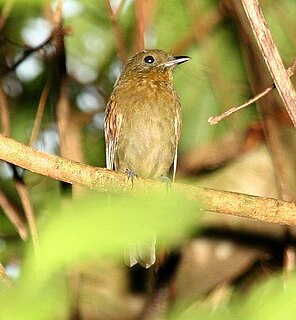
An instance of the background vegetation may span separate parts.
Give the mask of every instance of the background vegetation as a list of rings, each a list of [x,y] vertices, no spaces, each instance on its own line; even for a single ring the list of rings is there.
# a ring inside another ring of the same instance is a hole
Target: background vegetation
[[[44,151],[95,166],[104,167],[103,121],[105,105],[121,67],[131,55],[143,48],[159,48],[177,55],[189,55],[192,59],[175,71],[174,83],[182,102],[183,127],[179,151],[178,181],[207,187],[295,201],[295,130],[275,90],[256,104],[232,115],[212,127],[208,122],[208,118],[244,102],[273,83],[254,38],[240,1],[236,0],[117,0],[65,0],[62,12],[57,1],[8,1],[1,1],[0,32],[0,72],[1,76],[0,105],[2,133]],[[177,193],[167,196],[156,195],[102,194],[73,186],[72,197],[66,184],[1,163],[0,170],[0,261],[3,266],[0,287],[0,319],[198,319],[294,319],[295,307],[295,267],[294,228],[208,213],[198,213],[197,206]],[[296,49],[295,28],[296,4],[294,0],[261,0],[260,5],[286,68],[294,61]],[[166,251],[173,252],[168,268],[157,272],[161,280],[153,287],[155,270],[145,270],[138,266],[128,269],[123,262],[124,249],[135,242],[147,242],[153,232],[157,232],[160,257]],[[173,275],[166,280],[165,274]]]

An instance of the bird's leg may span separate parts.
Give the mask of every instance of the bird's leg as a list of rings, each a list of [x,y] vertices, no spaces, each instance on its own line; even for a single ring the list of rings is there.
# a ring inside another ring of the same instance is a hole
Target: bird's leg
[[[132,183],[132,187],[134,183],[134,178],[137,177],[137,174],[133,171],[129,169],[126,169],[126,174],[127,174],[129,181],[130,179]]]
[[[171,190],[172,186],[172,180],[166,176],[160,176],[158,179],[162,182],[166,183],[167,192],[169,192]]]

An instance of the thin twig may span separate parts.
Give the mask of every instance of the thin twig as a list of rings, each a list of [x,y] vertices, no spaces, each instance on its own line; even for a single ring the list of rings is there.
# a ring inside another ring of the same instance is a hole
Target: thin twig
[[[33,243],[34,253],[35,251],[35,255],[37,262],[39,259],[39,245],[37,229],[36,224],[35,213],[32,204],[30,200],[30,196],[26,185],[25,184],[22,180],[16,179],[15,182],[15,186],[20,198],[29,227]]]
[[[12,224],[15,226],[22,240],[26,240],[27,238],[27,228],[25,224],[21,218],[20,217],[20,212],[19,214],[20,209],[9,199],[5,193],[0,190],[0,206],[3,211]]]
[[[228,116],[246,107],[252,104],[264,96],[268,93],[275,88],[275,85],[272,85],[254,97],[250,99],[246,102],[238,106],[233,107],[230,109],[217,116],[210,117],[208,120],[208,122],[212,125],[216,124]]]
[[[44,112],[47,99],[50,90],[51,84],[51,80],[48,80],[46,83],[41,95],[37,110],[37,113],[35,119],[33,128],[31,134],[29,142],[29,145],[32,146],[35,142],[38,136],[40,130],[41,124],[43,117]]]
[[[53,18],[55,25],[56,26],[61,24],[62,16],[62,12],[63,8],[64,0],[58,0],[57,3],[57,5],[53,15]]]
[[[5,4],[2,10],[0,18],[0,32],[2,31],[9,16],[12,9],[13,4],[13,0],[8,0]]]
[[[10,119],[8,102],[7,97],[2,87],[2,85],[0,85],[0,107],[1,123],[2,133],[8,136],[10,135]]]
[[[126,1],[127,0],[121,0],[117,7],[113,12],[114,18],[117,19],[118,19],[119,16],[124,5]]]
[[[14,172],[14,176],[15,186],[23,206],[24,211],[28,224],[33,243],[34,248],[37,260],[39,255],[39,248],[37,230],[36,226],[35,215],[33,207],[31,203],[29,193],[27,187],[22,179],[19,175],[14,165],[13,164],[12,168]],[[1,106],[1,111],[2,127],[3,133],[9,136],[10,134],[10,122],[9,118],[8,107],[5,94],[2,88],[0,88]],[[11,66],[7,67],[3,74],[5,74],[16,69],[18,66],[20,64],[33,53],[41,49],[49,43],[50,43],[52,39],[52,35],[38,46],[33,48],[25,49],[21,57]],[[26,235],[22,229],[20,235],[24,239]],[[19,227],[19,223],[17,220],[18,225]]]
[[[138,51],[141,51],[145,49],[145,31],[144,12],[144,5],[143,0],[137,0],[135,1],[136,15],[137,24],[138,34]]]
[[[54,18],[55,28],[54,37],[56,44],[57,52],[56,59],[58,83],[59,83],[59,94],[56,111],[57,123],[60,141],[60,145],[59,148],[61,156],[71,159],[71,146],[72,142],[69,137],[70,124],[71,114],[71,107],[68,90],[68,81],[66,61],[66,55],[64,38],[63,29],[62,14],[62,10],[63,0],[59,0],[57,8],[54,14]]]
[[[280,96],[291,119],[296,128],[296,93],[289,78],[288,73],[284,66],[277,48],[273,40],[259,4],[258,0],[241,0],[250,23],[255,37],[261,51],[266,64],[273,79]]]
[[[228,116],[254,103],[263,97],[271,91],[276,88],[276,86],[274,82],[272,85],[261,92],[246,102],[237,106],[231,108],[219,115],[208,118],[208,122],[212,125],[216,124]],[[289,77],[293,76],[295,72],[296,66],[296,59],[295,59],[292,65],[287,69],[287,73]]]
[[[13,173],[15,187],[21,201],[23,210],[28,224],[30,234],[32,239],[35,256],[38,263],[39,255],[39,246],[37,230],[36,225],[35,213],[31,202],[30,197],[27,186],[26,185],[22,178],[19,174],[15,165],[13,163],[11,166]]]
[[[36,52],[42,49],[52,41],[52,36],[51,34],[48,38],[39,45],[35,47],[31,48],[26,48],[23,52],[19,59],[14,62],[15,63],[10,66],[7,66],[2,75],[2,76],[12,71],[13,71],[24,61],[31,55]]]
[[[9,205],[9,203],[2,194],[1,204],[2,208],[3,208],[13,224],[14,224],[19,232],[21,239],[25,239],[27,235],[26,233],[27,231],[23,225],[18,212],[13,209],[12,205]],[[8,136],[10,135],[10,120],[8,103],[7,98],[2,86],[0,86],[0,99],[1,121],[3,135],[4,134]],[[31,215],[32,211],[26,211],[28,207],[23,207],[27,220],[29,227],[29,229],[33,239],[35,249],[37,248],[36,245],[37,234],[36,233],[35,222],[31,223],[32,219],[34,222],[34,215],[35,214]],[[16,175],[14,175],[14,180],[17,191],[22,202],[30,202],[28,198],[24,199],[18,187],[18,180],[16,179]],[[15,166],[12,166],[14,172],[16,173]],[[22,188],[26,189],[25,184]]]
[[[115,41],[117,49],[117,53],[121,63],[123,66],[126,62],[126,54],[123,35],[121,28],[118,22],[119,10],[116,11],[116,14],[114,14],[112,7],[110,3],[110,0],[106,0],[106,5],[109,15],[112,26],[113,33],[115,38]]]

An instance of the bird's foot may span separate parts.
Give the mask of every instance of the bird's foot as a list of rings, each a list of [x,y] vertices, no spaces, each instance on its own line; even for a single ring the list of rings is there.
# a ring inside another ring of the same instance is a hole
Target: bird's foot
[[[129,169],[126,169],[126,173],[127,175],[129,180],[131,180],[133,186],[134,182],[135,177],[137,177],[137,174],[133,171]]]
[[[172,180],[166,176],[160,176],[158,179],[162,182],[166,183],[167,192],[171,190],[172,186]]]

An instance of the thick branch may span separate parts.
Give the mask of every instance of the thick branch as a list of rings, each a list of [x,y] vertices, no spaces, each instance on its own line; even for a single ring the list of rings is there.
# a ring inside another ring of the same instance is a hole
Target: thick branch
[[[11,163],[36,173],[58,180],[70,183],[77,183],[102,192],[107,192],[115,190],[131,190],[131,183],[125,174],[120,173],[101,168],[90,166],[36,150],[7,137],[0,135],[0,159]],[[284,224],[289,225],[296,225],[296,203],[282,201],[274,199],[217,190],[201,188],[196,186],[174,183],[173,188],[177,191],[181,192],[188,197],[196,201],[201,201],[205,210],[209,211],[249,218],[260,221]],[[163,188],[162,183],[151,180],[137,178],[137,180],[133,187],[133,191],[149,190]]]

